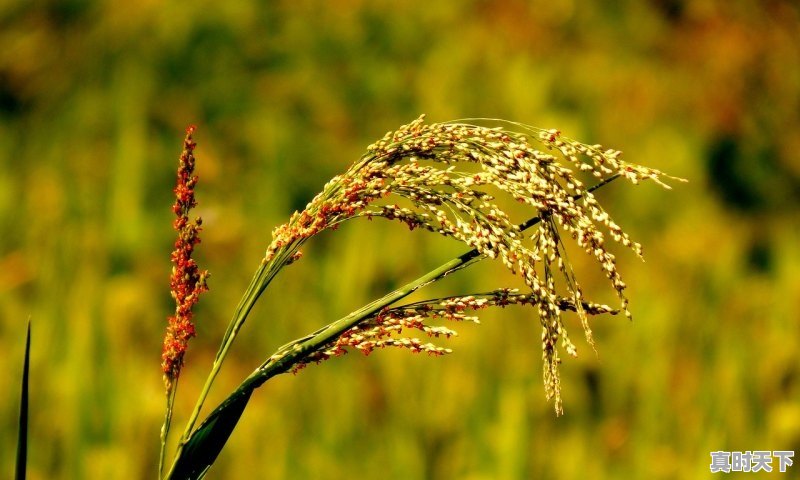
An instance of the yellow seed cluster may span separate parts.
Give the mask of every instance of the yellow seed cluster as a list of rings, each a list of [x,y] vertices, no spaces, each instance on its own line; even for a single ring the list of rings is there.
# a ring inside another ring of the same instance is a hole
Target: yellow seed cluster
[[[617,174],[635,183],[649,178],[664,186],[662,172],[621,161],[621,152],[569,140],[555,130],[544,130],[517,123],[505,122],[510,128],[489,128],[462,122],[426,124],[421,117],[369,146],[365,155],[345,173],[333,179],[309,205],[276,230],[265,259],[297,260],[296,251],[307,238],[326,228],[335,228],[339,223],[355,217],[380,217],[404,222],[412,229],[419,228],[458,240],[488,258],[499,260],[512,272],[522,278],[530,291],[527,297],[506,292],[504,297],[463,297],[408,315],[394,309],[379,314],[368,324],[353,328],[310,361],[344,353],[350,347],[369,353],[375,348],[393,346],[440,355],[449,351],[417,340],[391,337],[406,328],[417,329],[434,336],[451,336],[453,331],[426,326],[421,322],[432,315],[453,320],[468,319],[460,312],[513,302],[535,305],[540,318],[546,395],[555,400],[556,411],[561,411],[558,344],[572,357],[577,351],[568,336],[560,313],[567,308],[578,313],[588,342],[593,344],[587,315],[608,312],[610,308],[587,303],[566,256],[562,235],[563,231],[599,263],[620,300],[620,309],[629,317],[625,286],[616,268],[615,257],[607,250],[605,233],[640,256],[641,248],[609,216],[573,171],[586,172],[601,179]],[[502,192],[516,201],[529,206],[541,219],[532,234],[525,233],[487,191],[487,187]],[[560,296],[555,289],[557,276],[566,284],[566,296]],[[411,206],[400,207],[386,197],[402,198]]]

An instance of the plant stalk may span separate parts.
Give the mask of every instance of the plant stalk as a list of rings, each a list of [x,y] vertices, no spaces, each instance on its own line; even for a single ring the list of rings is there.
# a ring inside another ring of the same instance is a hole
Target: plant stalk
[[[162,426],[160,438],[161,442],[161,445],[159,457],[159,465],[158,470],[160,478],[163,473],[164,464],[166,455],[166,446],[172,419],[173,412],[174,400],[176,395],[178,378],[176,378],[173,385],[168,391],[166,395],[166,406],[164,422]]]

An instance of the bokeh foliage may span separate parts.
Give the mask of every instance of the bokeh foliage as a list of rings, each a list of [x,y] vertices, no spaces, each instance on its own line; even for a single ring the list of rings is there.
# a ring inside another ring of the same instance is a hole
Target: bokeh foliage
[[[163,396],[159,365],[161,337],[171,303],[168,291],[172,183],[186,124],[198,124],[199,211],[206,223],[198,260],[214,275],[197,312],[199,336],[189,350],[176,407],[175,426],[188,414],[233,308],[269,242],[271,230],[308,201],[332,175],[345,169],[375,139],[424,112],[432,122],[471,116],[502,117],[563,131],[572,138],[622,149],[629,160],[691,179],[671,193],[651,186],[611,185],[598,195],[621,225],[645,246],[646,264],[620,250],[619,266],[628,284],[635,322],[609,316],[593,322],[599,355],[580,343],[581,356],[562,367],[566,415],[556,419],[542,395],[538,322],[528,310],[512,309],[484,317],[483,326],[461,328],[451,356],[435,359],[384,350],[366,359],[353,355],[273,381],[258,392],[212,473],[213,478],[241,478],[254,471],[262,478],[695,478],[707,474],[710,450],[800,449],[800,220],[800,11],[794,1],[490,2],[366,1],[192,2],[28,1],[0,1],[0,348],[0,419],[0,465],[13,465],[18,385],[27,315],[33,317],[30,478],[153,478],[156,467]],[[311,242],[303,260],[282,274],[266,294],[225,368],[211,400],[219,400],[279,345],[334,319],[462,251],[456,244],[388,222],[362,221]],[[486,264],[449,279],[428,291],[443,295],[513,283],[501,268]],[[609,301],[612,295],[589,258],[571,255],[590,298]]]

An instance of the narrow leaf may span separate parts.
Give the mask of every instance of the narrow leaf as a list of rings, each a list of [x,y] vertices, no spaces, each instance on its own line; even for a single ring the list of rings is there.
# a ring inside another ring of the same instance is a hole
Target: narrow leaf
[[[29,368],[30,336],[30,320],[29,318],[27,327],[26,346],[25,351],[22,380],[20,401],[19,424],[15,478],[17,480],[24,480],[26,475],[28,429],[28,390]]]
[[[214,462],[226,443],[243,412],[252,394],[252,388],[241,389],[227,401],[212,413],[192,435],[184,446],[171,471],[167,478],[174,480],[196,480],[202,478]]]

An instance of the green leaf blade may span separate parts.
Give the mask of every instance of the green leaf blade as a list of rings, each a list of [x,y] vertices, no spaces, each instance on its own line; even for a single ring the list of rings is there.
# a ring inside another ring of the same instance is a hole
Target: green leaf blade
[[[167,478],[171,480],[197,480],[202,478],[214,462],[229,438],[240,418],[252,394],[252,389],[248,388],[241,390],[213,412],[192,434],[183,447],[172,469]]]
[[[29,371],[30,337],[31,328],[30,325],[30,320],[28,320],[27,329],[25,354],[24,359],[20,400],[19,423],[16,462],[15,480],[25,480],[26,476],[27,458],[28,430],[28,426],[29,408],[28,404],[29,390]]]

